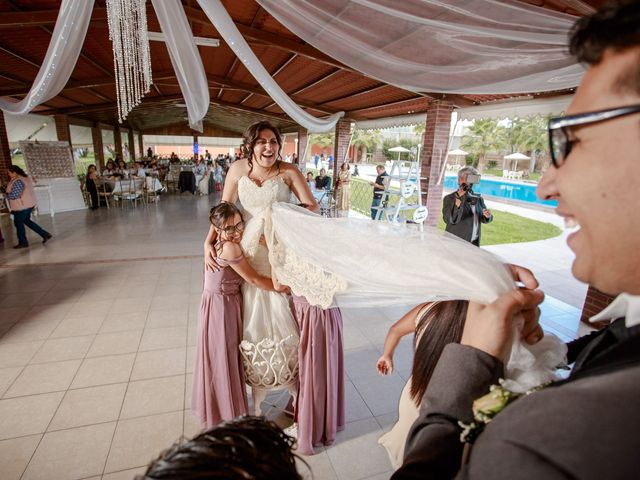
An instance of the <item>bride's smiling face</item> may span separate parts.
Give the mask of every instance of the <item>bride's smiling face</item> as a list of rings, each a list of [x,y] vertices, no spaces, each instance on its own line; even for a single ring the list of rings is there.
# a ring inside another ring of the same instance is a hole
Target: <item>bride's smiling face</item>
[[[277,162],[280,146],[276,136],[272,130],[268,129],[262,129],[259,133],[253,148],[253,160],[261,167],[267,169],[273,166]]]

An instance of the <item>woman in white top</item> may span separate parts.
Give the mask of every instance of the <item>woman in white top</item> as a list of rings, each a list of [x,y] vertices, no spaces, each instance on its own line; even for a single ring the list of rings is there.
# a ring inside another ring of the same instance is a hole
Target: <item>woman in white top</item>
[[[393,354],[401,338],[407,334],[415,332],[412,374],[405,386],[400,397],[398,420],[391,430],[377,441],[386,449],[394,469],[399,468],[403,462],[405,442],[410,428],[418,416],[421,401],[435,367],[445,346],[449,343],[459,343],[465,323],[468,301],[457,301],[446,301],[420,304],[412,309],[391,327],[385,340],[383,355],[377,360],[376,368],[381,375],[390,375],[393,371]]]

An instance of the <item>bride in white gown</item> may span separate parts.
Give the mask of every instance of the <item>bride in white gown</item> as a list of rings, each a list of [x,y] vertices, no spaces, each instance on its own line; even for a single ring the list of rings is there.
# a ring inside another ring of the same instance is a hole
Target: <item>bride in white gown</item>
[[[272,205],[276,202],[290,202],[293,194],[312,211],[318,211],[318,206],[301,172],[293,165],[282,162],[280,156],[282,141],[280,134],[264,121],[251,126],[245,135],[243,153],[247,158],[233,163],[228,172],[224,186],[222,201],[234,203],[240,201],[246,225],[241,245],[247,259],[260,275],[271,275],[268,252],[264,239],[265,215],[269,216]],[[298,327],[292,313],[288,297],[284,294],[262,290],[246,283],[242,285],[244,334],[241,346],[246,381],[252,388],[256,414],[260,413],[260,403],[268,389],[287,388],[295,397],[298,366],[297,358],[299,339]],[[211,228],[204,245],[208,264],[212,264],[212,245],[215,241],[215,231]]]

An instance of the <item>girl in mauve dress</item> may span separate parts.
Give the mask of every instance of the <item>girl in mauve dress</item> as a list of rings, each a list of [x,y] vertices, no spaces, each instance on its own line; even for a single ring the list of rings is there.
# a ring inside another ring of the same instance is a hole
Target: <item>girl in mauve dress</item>
[[[240,285],[245,281],[259,288],[267,290],[276,290],[271,278],[260,276],[246,260],[239,245],[244,229],[244,221],[237,207],[229,203],[223,203],[212,209],[209,220],[217,232],[217,242],[215,246],[215,261],[221,269],[214,271],[205,265],[204,286],[200,308],[198,324],[199,328],[192,400],[192,410],[207,428],[215,425],[224,420],[229,420],[248,413],[247,397],[239,345],[242,340],[242,300]]]

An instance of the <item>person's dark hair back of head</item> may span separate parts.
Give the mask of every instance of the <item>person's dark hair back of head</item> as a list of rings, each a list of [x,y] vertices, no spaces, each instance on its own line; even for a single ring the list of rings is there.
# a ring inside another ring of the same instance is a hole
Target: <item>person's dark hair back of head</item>
[[[258,139],[261,131],[266,129],[272,131],[275,136],[278,143],[277,160],[281,160],[282,137],[278,129],[269,122],[267,121],[259,121],[248,127],[243,136],[243,143],[241,147],[241,152],[249,161],[250,166],[252,169],[252,162],[253,150]]]
[[[592,15],[584,17],[577,21],[572,30],[570,42],[570,53],[576,57],[578,61],[590,65],[598,64],[602,59],[606,50],[623,51],[627,49],[640,47],[640,0],[621,0],[616,2],[611,2]],[[638,60],[633,68],[617,81],[617,86],[623,90],[630,90],[640,94],[640,51],[639,49]]]
[[[447,344],[460,342],[467,314],[468,301],[456,300],[458,301],[443,301],[431,306],[418,322],[416,329],[415,338],[420,337],[420,341],[416,341],[412,373],[412,380],[410,395],[413,401],[419,406],[435,368],[444,348]]]
[[[28,176],[24,170],[20,167],[16,165],[10,165],[7,170],[12,172],[22,177],[28,177]]]
[[[228,202],[223,202],[218,205],[214,207],[210,210],[209,220],[212,225],[217,228],[222,228],[227,220],[238,214],[242,220],[243,218],[241,211],[233,204]]]
[[[302,478],[297,471],[295,457],[291,450],[295,440],[285,434],[276,424],[261,417],[240,417],[231,421],[224,422],[182,444],[176,445],[162,452],[158,459],[152,462],[144,475],[137,476],[135,480],[176,479],[184,480],[199,479],[254,480],[298,480]]]

